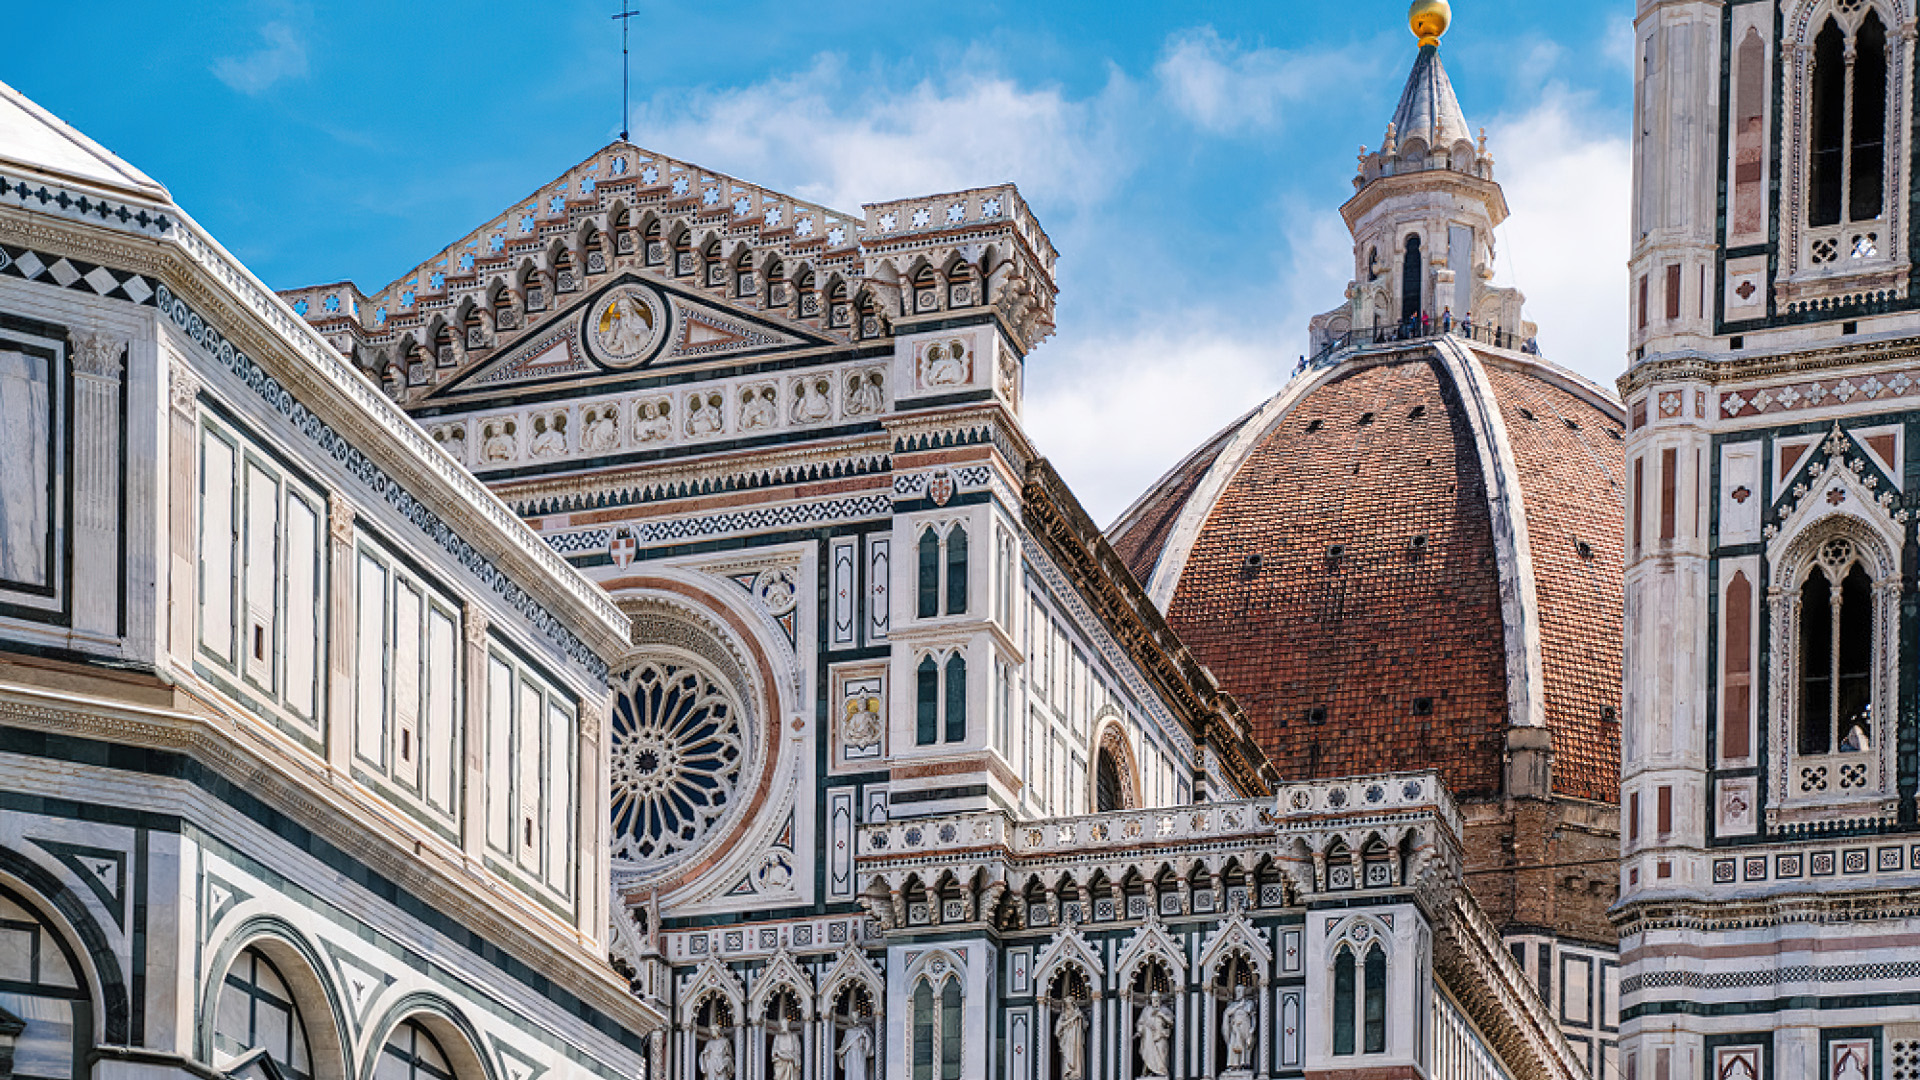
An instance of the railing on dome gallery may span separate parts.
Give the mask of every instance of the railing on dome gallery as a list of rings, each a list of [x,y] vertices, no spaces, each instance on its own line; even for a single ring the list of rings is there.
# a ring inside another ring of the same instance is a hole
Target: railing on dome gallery
[[[1329,366],[1345,353],[1377,345],[1411,343],[1433,339],[1445,335],[1532,355],[1540,355],[1537,343],[1533,338],[1522,339],[1518,334],[1496,325],[1474,325],[1462,322],[1443,325],[1430,318],[1420,320],[1410,320],[1394,325],[1351,330],[1331,340],[1311,357],[1304,359],[1296,368],[1296,374]]]

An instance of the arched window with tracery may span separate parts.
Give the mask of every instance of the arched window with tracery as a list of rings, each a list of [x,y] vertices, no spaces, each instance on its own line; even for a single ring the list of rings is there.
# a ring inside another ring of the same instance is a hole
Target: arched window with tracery
[[[959,1080],[964,1057],[963,996],[959,971],[938,957],[915,983],[912,998],[910,1072],[912,1080]]]
[[[1386,953],[1369,924],[1362,922],[1354,925],[1335,949],[1333,968],[1332,1020],[1333,1052],[1336,1056],[1385,1053],[1387,1049],[1387,990],[1388,968]]]
[[[95,1044],[94,1016],[86,975],[65,936],[22,899],[0,887],[0,928],[4,928],[8,947],[0,956],[0,1020],[16,1020],[22,1025],[12,1037],[12,1075],[53,1080],[86,1077],[92,1072],[85,1058]]]
[[[1771,676],[1778,727],[1772,754],[1776,791],[1790,802],[1820,803],[1828,813],[1835,802],[1877,796],[1892,768],[1886,741],[1889,724],[1883,713],[1893,699],[1891,626],[1897,621],[1898,573],[1888,542],[1855,519],[1839,516],[1817,524],[1787,549],[1776,572],[1772,648],[1778,658]]]
[[[455,1080],[452,1066],[442,1046],[424,1026],[410,1020],[397,1025],[387,1038],[373,1072],[373,1080]]]
[[[665,869],[704,843],[736,809],[753,757],[753,731],[732,678],[718,677],[704,664],[665,653],[639,663],[613,680],[614,699],[610,725],[611,837],[614,856],[646,870]]]
[[[215,1049],[229,1058],[228,1075],[240,1074],[254,1080],[272,1080],[272,1074],[259,1066],[259,1057],[270,1058],[274,1067],[285,1080],[309,1080],[314,1075],[306,1025],[287,983],[273,963],[259,950],[250,947],[242,951],[223,978],[216,1012]]]
[[[1809,224],[1815,227],[1840,224],[1844,208],[1846,221],[1857,223],[1879,219],[1884,207],[1888,72],[1887,34],[1878,13],[1868,9],[1855,27],[1846,28],[1837,17],[1828,16],[1815,38],[1810,79],[1809,152]]]
[[[1872,583],[1863,565],[1856,561],[1840,567],[1823,562],[1812,567],[1801,587],[1800,621],[1801,641],[1801,706],[1798,728],[1799,754],[1831,754],[1836,746],[1852,751],[1866,749],[1870,741],[1872,652]],[[1830,571],[1843,575],[1837,581],[1829,576]]]

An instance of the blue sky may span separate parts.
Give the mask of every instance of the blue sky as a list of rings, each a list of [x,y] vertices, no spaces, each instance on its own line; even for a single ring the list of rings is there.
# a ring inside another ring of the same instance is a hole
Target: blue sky
[[[1415,52],[1402,0],[1318,3],[974,3],[970,4],[634,4],[632,140],[644,146],[857,214],[860,203],[1015,180],[1061,250],[1059,334],[1029,357],[1028,426],[1100,521],[1109,520],[1188,449],[1278,388],[1305,347],[1305,319],[1340,302],[1352,258],[1337,206],[1350,195],[1356,150],[1377,145]],[[2,78],[167,185],[182,206],[275,288],[349,279],[374,290],[610,141],[621,128],[617,2],[192,4],[193,15],[156,18],[151,5],[93,4],[80,23],[70,8],[33,4],[9,17],[13,40],[36,43],[7,57]],[[1620,370],[1625,337],[1631,6],[1459,0],[1442,52],[1471,124],[1486,127],[1514,216],[1501,234],[1501,277],[1526,291],[1548,356],[1608,385]]]

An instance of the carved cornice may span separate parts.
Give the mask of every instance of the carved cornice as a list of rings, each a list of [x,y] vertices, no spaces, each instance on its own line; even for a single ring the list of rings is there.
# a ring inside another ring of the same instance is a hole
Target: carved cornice
[[[1867,365],[1904,362],[1920,358],[1920,336],[1870,342],[1860,342],[1755,355],[1717,357],[1693,352],[1661,357],[1636,364],[1616,382],[1623,400],[1657,383],[1689,381],[1718,385],[1737,384],[1773,378],[1797,377],[1840,368],[1854,369]]]
[[[1622,937],[1662,930],[1703,933],[1743,931],[1797,924],[1843,925],[1912,919],[1920,916],[1920,886],[1884,888],[1864,888],[1832,893],[1805,893],[1765,897],[1657,899],[1629,901],[1619,905],[1609,914]]]

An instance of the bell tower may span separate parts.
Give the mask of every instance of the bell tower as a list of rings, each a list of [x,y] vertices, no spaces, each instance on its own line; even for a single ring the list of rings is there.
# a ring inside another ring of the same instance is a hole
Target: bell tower
[[[1475,328],[1498,329],[1516,348],[1534,335],[1534,326],[1523,321],[1523,295],[1512,289],[1493,288],[1494,229],[1506,219],[1508,210],[1483,133],[1475,140],[1438,52],[1451,18],[1446,0],[1418,0],[1410,11],[1409,24],[1420,48],[1378,151],[1362,149],[1354,182],[1356,193],[1341,209],[1354,240],[1355,275],[1347,291],[1348,303],[1311,321],[1310,331],[1315,352],[1337,343],[1351,331],[1371,339],[1395,333],[1426,316],[1433,325],[1449,312],[1457,325],[1471,313]]]

